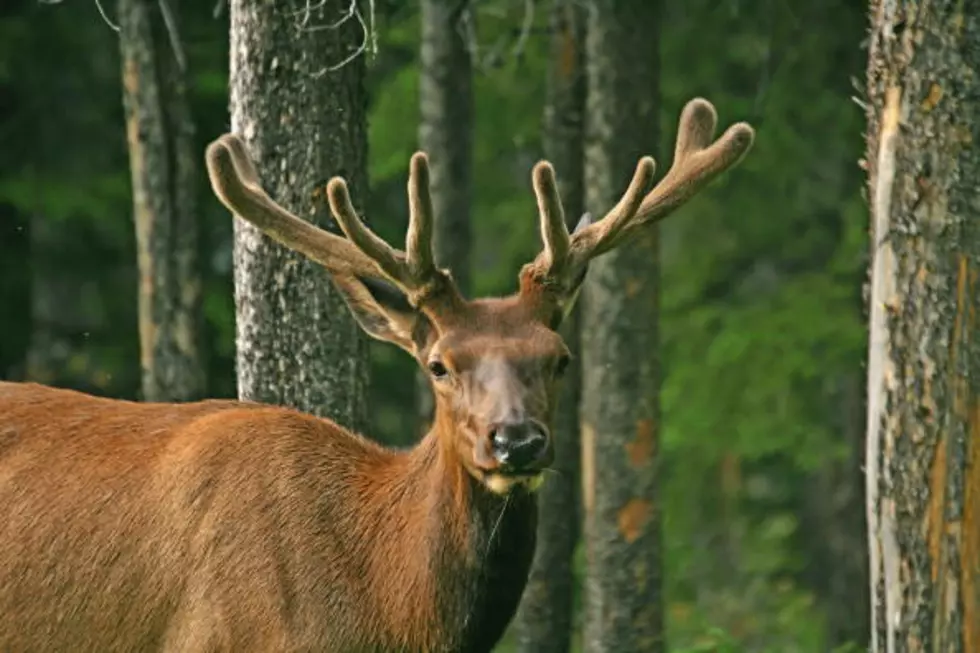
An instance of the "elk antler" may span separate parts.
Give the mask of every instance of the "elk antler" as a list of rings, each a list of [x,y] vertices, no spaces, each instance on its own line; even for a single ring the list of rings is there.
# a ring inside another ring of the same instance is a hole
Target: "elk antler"
[[[687,104],[681,114],[672,167],[660,182],[647,193],[655,172],[655,161],[646,155],[640,159],[631,183],[618,203],[600,220],[590,224],[584,220],[572,235],[567,231],[553,167],[546,161],[538,162],[532,173],[533,186],[539,208],[543,248],[540,254],[521,270],[521,292],[526,295],[547,288],[561,304],[578,286],[590,260],[616,247],[643,226],[661,220],[687,201],[722,172],[738,163],[751,146],[754,138],[754,129],[743,121],[729,127],[719,139],[712,142],[717,122],[716,110],[707,100],[697,98]]]
[[[351,203],[346,183],[341,177],[332,178],[327,185],[327,195],[331,210],[347,237],[366,255],[376,262],[389,278],[406,292],[411,303],[416,306],[428,305],[430,309],[444,308],[435,312],[445,314],[451,312],[462,300],[448,271],[439,269],[435,266],[433,252],[433,210],[429,187],[429,169],[426,154],[417,151],[410,160],[410,172],[407,186],[409,201],[409,221],[405,252],[395,249],[371,231],[357,215]]]
[[[348,238],[334,235],[299,218],[272,200],[261,186],[258,174],[241,139],[235,134],[224,134],[209,145],[206,154],[207,168],[214,192],[228,209],[256,226],[273,239],[321,264],[332,274],[347,278],[354,277],[387,279],[404,290],[413,306],[429,303],[429,309],[437,308],[442,300],[453,304],[459,300],[458,292],[448,272],[435,268],[432,251],[432,211],[427,160],[423,153],[416,153],[411,160],[408,190],[410,205],[410,219],[406,242],[406,253],[393,248],[367,228],[354,210],[345,181],[339,177],[332,178],[327,185],[327,195],[332,213]]]
[[[365,255],[347,240],[323,230],[297,217],[272,200],[261,186],[258,174],[240,138],[233,134],[225,134],[211,143],[206,150],[206,164],[212,188],[219,199],[228,209],[254,225],[281,244],[310,258],[334,273],[380,277],[384,276],[377,263]]]

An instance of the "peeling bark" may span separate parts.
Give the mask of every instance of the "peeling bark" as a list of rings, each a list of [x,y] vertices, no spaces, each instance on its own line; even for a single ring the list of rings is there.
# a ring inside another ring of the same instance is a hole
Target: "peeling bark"
[[[518,649],[527,653],[565,653],[570,650],[574,619],[575,582],[573,560],[580,533],[579,501],[580,485],[579,409],[581,386],[580,340],[580,311],[576,307],[563,324],[562,334],[573,358],[566,370],[554,425],[555,455],[554,471],[539,492],[539,513],[536,555],[514,625]],[[584,115],[586,91],[585,52],[586,8],[572,0],[553,0],[550,19],[552,30],[543,135],[545,155],[554,165],[570,231],[584,211]]]
[[[197,189],[199,170],[194,152],[194,128],[186,98],[185,75],[177,61],[170,36],[166,32],[159,3],[148,0],[118,0],[124,105],[131,177],[139,275],[138,303],[143,399],[151,401],[177,401],[199,398],[204,395],[205,369],[201,353],[201,280],[198,267]]]
[[[323,185],[334,175],[345,176],[358,210],[367,190],[367,169],[365,62],[363,54],[343,63],[358,47],[363,36],[357,20],[346,20],[337,28],[328,27],[347,14],[350,1],[332,0],[310,4],[301,0],[274,3],[231,0],[231,128],[245,139],[266,189],[281,204],[299,216],[339,234],[322,194]],[[367,342],[323,268],[272,241],[251,225],[236,217],[234,224],[234,265],[239,396],[246,399],[289,406],[332,419],[360,431],[366,425]]]
[[[421,32],[419,96],[421,120],[418,135],[420,148],[429,155],[431,196],[436,219],[433,237],[433,245],[436,264],[451,271],[461,292],[467,294],[470,288],[472,142],[473,113],[472,66],[469,47],[466,42],[462,19],[469,0],[421,0]],[[434,407],[429,375],[420,370],[415,374],[419,392],[420,434],[431,424]]]
[[[585,591],[585,652],[665,651],[662,596],[661,541],[658,488],[659,432],[659,375],[657,311],[659,299],[659,254],[655,227],[630,243],[592,262],[582,296],[582,358],[583,362],[582,431],[586,547],[589,563]],[[646,0],[623,2],[600,1],[590,10],[587,31],[588,98],[587,103],[586,206],[598,219],[618,200],[628,184],[640,155],[656,153],[659,116],[659,41],[661,2]]]
[[[980,96],[980,7],[976,2],[945,1],[929,3],[879,0],[873,4],[868,83],[868,159],[873,235],[868,382],[867,485],[871,572],[872,650],[892,653],[926,651],[965,653],[980,650],[980,597],[977,580],[980,571],[980,467],[977,463],[980,446],[980,342],[975,316],[980,300],[980,231],[975,220],[980,213],[980,157],[975,148],[980,139],[976,110]]]

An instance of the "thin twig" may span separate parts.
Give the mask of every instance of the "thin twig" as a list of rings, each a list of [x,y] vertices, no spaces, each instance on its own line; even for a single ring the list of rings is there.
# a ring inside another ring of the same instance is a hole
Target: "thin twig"
[[[376,57],[378,52],[377,39],[376,12],[376,7],[375,0],[368,0],[369,10],[369,24],[368,31],[371,43],[369,51],[372,57]]]
[[[94,0],[96,6],[101,16],[104,21],[113,31],[117,32],[121,31],[120,30],[119,26],[111,21],[101,3],[100,0]]]
[[[329,73],[340,69],[358,57],[366,50],[369,38],[368,28],[360,12],[356,6],[356,0],[352,0],[350,7],[353,11],[353,16],[357,20],[362,32],[362,38],[360,43],[354,52],[337,64],[324,68],[313,74],[313,78],[319,78]],[[335,29],[349,19],[349,16],[344,16],[333,29]],[[308,28],[311,30],[317,29],[315,28]]]
[[[522,57],[533,26],[535,11],[535,5],[534,0],[525,0],[525,10],[520,33],[512,51],[512,55],[518,60]]]
[[[303,27],[308,24],[312,13],[324,6],[326,0],[321,0],[315,5],[311,4],[310,0],[307,0],[303,9],[292,12],[296,15],[303,14],[303,18],[300,22],[299,27]]]
[[[303,20],[298,27],[302,31],[313,32],[327,30],[335,30],[339,28],[352,18],[356,18],[360,22],[364,24],[357,6],[357,0],[351,0],[347,10],[341,18],[331,24],[306,26],[311,12],[322,7],[326,0],[320,0],[318,4],[313,6],[307,1],[307,8]]]
[[[461,35],[465,42],[469,53],[471,62],[475,64],[479,63],[479,45],[476,33],[475,24],[472,7],[467,3],[466,7],[462,9],[459,23],[457,25],[457,29],[461,30]]]
[[[158,2],[173,52],[179,71],[183,74],[186,70],[186,58],[182,46],[176,19],[169,4],[168,0],[158,0]]]

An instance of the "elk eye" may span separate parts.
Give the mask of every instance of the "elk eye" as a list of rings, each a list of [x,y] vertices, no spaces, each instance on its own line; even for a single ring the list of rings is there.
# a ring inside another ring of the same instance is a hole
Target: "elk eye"
[[[571,358],[567,355],[563,355],[556,361],[554,372],[555,376],[559,376],[563,375],[567,368]]]
[[[446,377],[448,374],[448,370],[442,362],[438,360],[433,360],[428,363],[428,370],[434,378],[440,379]]]

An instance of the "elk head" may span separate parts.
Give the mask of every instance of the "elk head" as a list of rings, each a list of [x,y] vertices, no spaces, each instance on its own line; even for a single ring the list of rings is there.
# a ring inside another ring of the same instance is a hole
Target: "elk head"
[[[531,173],[539,212],[543,250],[519,272],[519,291],[509,297],[468,300],[460,294],[449,271],[436,267],[432,251],[433,217],[426,155],[417,152],[411,159],[408,189],[410,218],[404,251],[395,249],[368,229],[354,210],[343,178],[332,178],[325,189],[331,210],[347,239],[324,231],[290,214],[265,193],[242,141],[232,133],[222,136],[208,147],[206,160],[213,189],[224,205],[280,243],[324,265],[360,326],[372,337],[394,343],[415,357],[430,376],[437,403],[434,430],[448,451],[455,455],[466,470],[492,491],[503,494],[520,485],[536,487],[553,454],[549,428],[555,404],[557,382],[570,356],[557,329],[572,307],[592,259],[628,241],[631,234],[671,213],[719,174],[737,163],[750,147],[755,134],[748,124],[736,123],[713,142],[717,119],[713,106],[703,99],[694,99],[682,111],[672,168],[653,189],[654,159],[643,156],[622,199],[603,218],[593,223],[586,217],[569,234],[552,166],[542,160]]]

